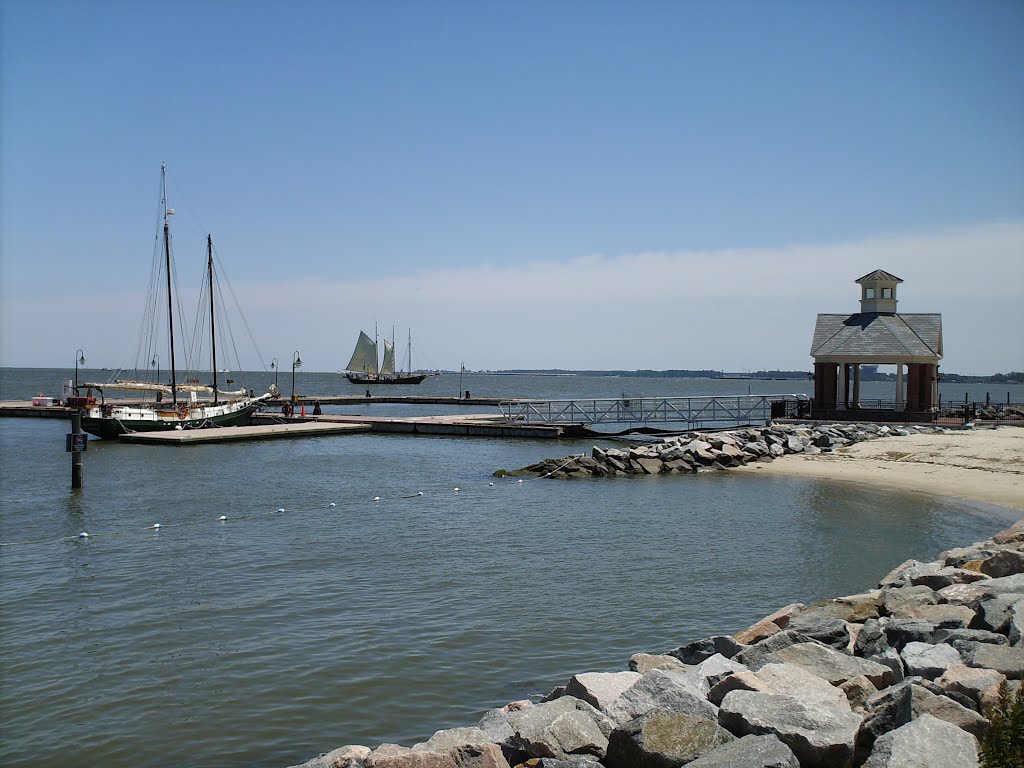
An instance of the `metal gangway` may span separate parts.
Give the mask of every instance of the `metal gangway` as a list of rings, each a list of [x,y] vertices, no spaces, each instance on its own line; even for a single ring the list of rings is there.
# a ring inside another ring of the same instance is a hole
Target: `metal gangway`
[[[802,415],[803,410],[809,411],[810,398],[803,394],[768,394],[756,395],[680,397],[632,396],[624,395],[618,398],[557,400],[516,400],[502,401],[499,406],[507,421],[550,424],[571,424],[586,425],[603,424],[646,425],[652,423],[685,423],[688,428],[706,428],[768,423],[774,417]]]

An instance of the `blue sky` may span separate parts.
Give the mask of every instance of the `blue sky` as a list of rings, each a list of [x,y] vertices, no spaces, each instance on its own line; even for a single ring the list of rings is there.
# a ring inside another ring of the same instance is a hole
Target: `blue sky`
[[[200,269],[206,231],[211,233],[267,360],[299,348],[310,370],[335,370],[344,365],[359,329],[412,327],[423,364],[431,367],[710,368],[806,368],[814,313],[856,310],[856,277],[881,267],[902,277],[901,310],[943,312],[947,371],[984,372],[1024,368],[1024,4],[1017,2],[553,2],[549,3],[393,2],[62,2],[6,0],[2,3],[2,318],[0,361],[5,365],[63,365],[82,346],[95,366],[131,365],[152,249],[161,161],[167,161],[178,267],[189,276]],[[769,329],[768,340],[751,339],[751,329]]]

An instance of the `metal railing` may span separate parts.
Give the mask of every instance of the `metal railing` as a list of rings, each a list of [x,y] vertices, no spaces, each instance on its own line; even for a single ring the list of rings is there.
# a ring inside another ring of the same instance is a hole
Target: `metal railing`
[[[804,411],[809,415],[809,397],[801,394],[777,394],[770,395],[679,397],[629,397],[574,400],[525,400],[503,401],[499,406],[506,420],[530,423],[559,424],[617,424],[684,423],[691,427],[725,426],[768,422],[780,409],[779,403],[791,403],[794,413]]]
[[[862,400],[855,404],[834,403],[821,404],[814,402],[811,409],[812,418],[823,420],[853,420],[877,422],[931,422],[950,425],[961,424],[978,419],[996,421],[1024,421],[1024,404],[968,402],[946,402],[929,409],[911,408],[906,402],[898,404],[893,400]]]

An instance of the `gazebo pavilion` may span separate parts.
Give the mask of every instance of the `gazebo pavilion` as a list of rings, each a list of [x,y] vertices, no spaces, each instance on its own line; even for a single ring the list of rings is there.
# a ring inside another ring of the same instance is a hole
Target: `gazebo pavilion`
[[[855,280],[861,287],[861,311],[852,315],[818,314],[811,347],[815,386],[813,415],[818,418],[864,418],[864,410],[891,412],[890,418],[931,419],[938,403],[938,362],[942,356],[941,313],[898,313],[896,291],[901,279],[881,269]],[[892,402],[860,403],[860,365],[896,365],[895,397]],[[880,413],[872,413],[873,417],[885,417]]]

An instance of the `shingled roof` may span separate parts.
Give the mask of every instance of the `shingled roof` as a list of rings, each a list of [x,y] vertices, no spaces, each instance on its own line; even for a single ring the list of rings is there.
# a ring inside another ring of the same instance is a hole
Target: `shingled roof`
[[[839,358],[872,362],[879,358],[925,358],[937,360],[942,357],[941,315],[936,313],[893,314],[872,312],[849,315],[818,314],[810,354],[816,358]]]
[[[863,276],[855,281],[857,284],[867,281],[892,281],[898,283],[904,282],[902,279],[883,270],[879,269]]]

